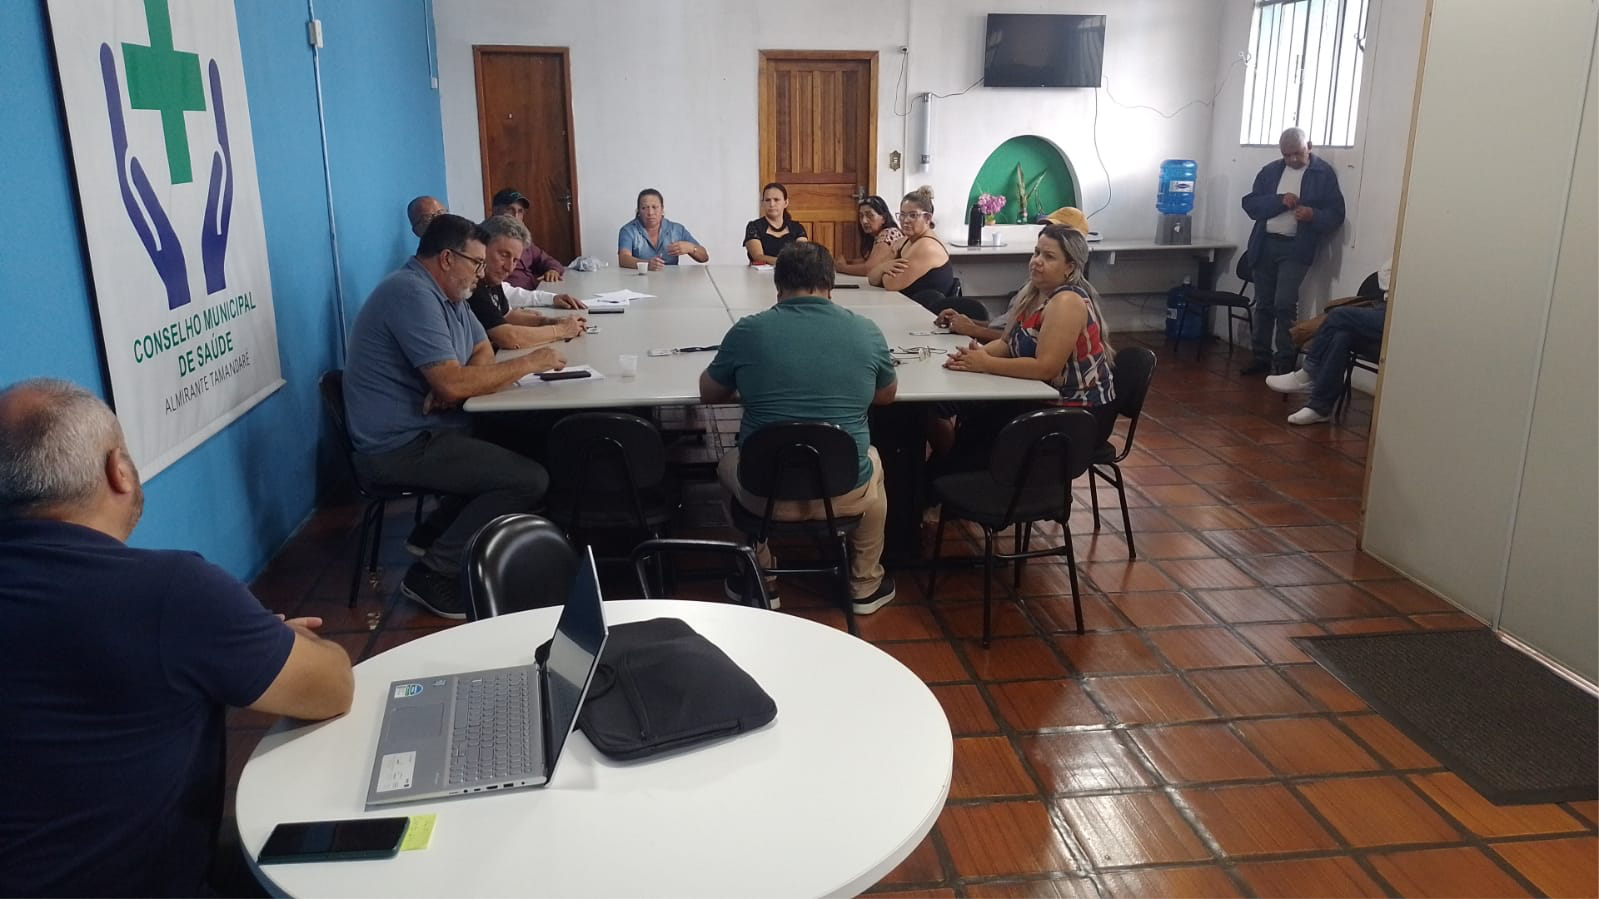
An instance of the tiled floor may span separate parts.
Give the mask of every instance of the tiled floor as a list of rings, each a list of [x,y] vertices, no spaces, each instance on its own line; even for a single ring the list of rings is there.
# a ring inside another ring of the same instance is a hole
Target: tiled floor
[[[1113,489],[1100,488],[1104,522],[1096,534],[1085,501],[1071,522],[1083,577],[1087,635],[1074,634],[1066,570],[1059,564],[1030,564],[1017,602],[999,604],[991,649],[979,645],[981,580],[970,570],[941,575],[936,603],[925,602],[918,577],[900,575],[898,601],[861,623],[861,633],[926,680],[947,711],[956,739],[950,802],[930,837],[874,889],[881,896],[1599,896],[1599,803],[1493,807],[1314,664],[1291,641],[1293,635],[1476,626],[1476,622],[1354,548],[1371,403],[1362,395],[1342,424],[1292,428],[1283,419],[1298,406],[1235,374],[1224,352],[1177,362],[1162,348],[1160,367],[1126,472],[1139,561],[1129,562]],[[253,585],[264,602],[279,611],[327,618],[326,631],[361,659],[445,625],[396,597],[408,509],[393,510],[385,541],[383,582],[352,612],[344,608],[356,509],[340,504],[318,514]],[[841,616],[802,583],[783,585],[784,611],[842,626]],[[269,720],[236,712],[229,728],[233,780]],[[955,553],[975,551],[969,533],[945,535]],[[684,592],[711,594],[716,585],[689,582]],[[727,430],[729,418],[701,415],[714,429]]]

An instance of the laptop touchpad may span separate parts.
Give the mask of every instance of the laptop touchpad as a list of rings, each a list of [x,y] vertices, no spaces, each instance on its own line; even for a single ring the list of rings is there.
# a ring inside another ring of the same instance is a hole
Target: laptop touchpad
[[[413,739],[434,737],[441,733],[445,708],[442,704],[431,704],[426,706],[418,706],[395,709],[389,717],[389,737],[397,739]]]

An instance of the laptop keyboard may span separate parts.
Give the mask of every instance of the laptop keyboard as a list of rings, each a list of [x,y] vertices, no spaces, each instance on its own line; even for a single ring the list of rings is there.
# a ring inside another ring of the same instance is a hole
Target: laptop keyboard
[[[529,670],[514,669],[458,681],[456,688],[455,717],[448,771],[448,784],[454,786],[481,780],[517,776],[527,773],[531,752],[530,741]]]

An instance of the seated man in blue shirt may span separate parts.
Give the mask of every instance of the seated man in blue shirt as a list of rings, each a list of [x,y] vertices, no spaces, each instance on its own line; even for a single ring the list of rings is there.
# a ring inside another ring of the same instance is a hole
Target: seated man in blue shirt
[[[205,882],[225,795],[224,723],[227,705],[314,720],[345,713],[354,688],[349,657],[340,645],[313,635],[320,618],[283,620],[264,609],[246,587],[193,552],[129,548],[125,542],[140,517],[144,494],[115,415],[97,397],[65,381],[23,381],[0,393],[0,621],[0,658],[5,659],[7,686],[0,694],[0,896],[186,896],[212,894]]]
[[[534,510],[545,493],[549,479],[543,467],[515,452],[471,436],[469,416],[458,407],[468,398],[497,391],[530,374],[564,367],[564,359],[548,347],[498,363],[484,329],[465,302],[484,269],[487,237],[482,228],[459,216],[444,214],[434,219],[422,237],[416,256],[380,283],[363,306],[350,333],[343,389],[355,465],[367,481],[442,495],[437,508],[408,541],[422,555],[402,579],[402,594],[443,618],[466,618],[457,582],[467,543],[480,527],[499,515]]]
[[[661,270],[666,265],[677,265],[679,256],[686,255],[700,263],[708,263],[708,253],[685,227],[664,217],[664,201],[659,191],[649,188],[640,192],[637,199],[636,218],[621,227],[618,238],[618,265],[625,270],[635,269],[639,263],[646,263],[651,271]]]
[[[856,614],[871,614],[895,598],[895,585],[881,565],[887,505],[878,453],[869,443],[868,412],[871,405],[892,403],[898,388],[889,348],[877,325],[831,302],[835,264],[825,247],[811,242],[792,244],[779,253],[773,269],[778,303],[771,309],[740,319],[729,331],[699,383],[701,401],[710,404],[743,403],[739,444],[765,425],[793,421],[831,422],[847,430],[855,440],[859,455],[858,478],[850,490],[831,499],[837,516],[863,516],[851,536],[851,593]],[[723,456],[718,467],[719,480],[741,506],[754,512],[764,509],[765,499],[744,492],[737,479],[739,451],[736,447]],[[820,502],[780,501],[774,505],[774,519],[792,521],[824,518],[825,510]],[[773,563],[765,545],[756,547],[763,568]],[[735,580],[730,578],[726,588],[731,598],[739,598]]]

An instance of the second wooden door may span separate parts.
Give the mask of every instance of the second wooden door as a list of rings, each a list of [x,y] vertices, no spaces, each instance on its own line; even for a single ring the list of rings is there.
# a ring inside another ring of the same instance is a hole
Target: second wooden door
[[[760,157],[761,183],[778,181],[788,187],[791,217],[806,228],[812,240],[824,245],[839,259],[863,256],[857,221],[858,200],[875,191],[877,54],[869,51],[760,51]],[[749,194],[750,219],[758,216],[759,185],[752,185]]]

